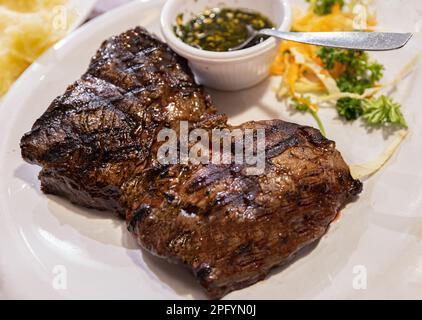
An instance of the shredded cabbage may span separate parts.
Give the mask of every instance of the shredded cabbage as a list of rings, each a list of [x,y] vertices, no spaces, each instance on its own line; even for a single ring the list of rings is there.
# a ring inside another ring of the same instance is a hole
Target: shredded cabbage
[[[378,87],[372,88],[367,89],[362,95],[358,94],[346,92],[338,92],[338,93],[321,96],[315,98],[315,103],[332,102],[338,102],[336,101],[343,98],[347,98],[358,99],[363,100],[373,96],[376,93],[382,89],[382,85]]]
[[[417,53],[409,63],[405,65],[402,69],[396,76],[391,83],[388,84],[384,87],[395,87],[405,78],[411,73],[413,72],[422,57],[422,53]]]
[[[408,134],[408,130],[401,130],[396,132],[392,143],[388,146],[386,150],[379,155],[376,159],[367,163],[355,165],[351,165],[350,168],[353,178],[361,180],[364,180],[369,178],[383,168],[394,155],[398,150],[400,145],[404,141]]]
[[[308,59],[297,50],[297,48],[291,48],[291,52],[295,59],[297,64],[303,65],[312,70],[315,75],[323,84],[327,90],[329,95],[333,95],[341,93],[337,85],[335,80],[331,77],[329,73],[325,72],[323,68],[312,61]]]

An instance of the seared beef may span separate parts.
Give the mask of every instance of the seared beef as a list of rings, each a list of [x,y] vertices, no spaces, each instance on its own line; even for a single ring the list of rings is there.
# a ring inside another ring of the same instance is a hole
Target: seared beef
[[[179,57],[165,45],[140,27],[105,41],[92,61],[87,72],[61,96],[54,101],[21,142],[22,154],[26,161],[42,166],[40,177],[43,191],[66,197],[76,204],[99,209],[113,210],[126,217],[129,229],[145,249],[168,260],[182,263],[191,269],[210,297],[219,298],[233,290],[245,287],[264,278],[273,267],[286,263],[303,247],[321,238],[339,211],[355,196],[361,192],[362,184],[351,177],[349,169],[332,142],[324,138],[317,130],[278,120],[246,123],[238,127],[228,125],[225,115],[217,114],[209,98],[195,82],[185,60]],[[240,129],[264,129],[266,134],[266,164],[264,173],[257,176],[246,175],[247,166],[235,164],[163,165],[157,159],[157,151],[162,143],[157,141],[157,132],[163,128],[179,129],[179,120],[187,120],[192,127],[204,128],[210,132],[215,128]]]
[[[65,196],[75,203],[96,209],[124,211],[119,201],[122,184],[136,171],[142,170],[145,161],[150,155],[151,146],[156,140],[156,133],[163,127],[169,127],[180,120],[198,121],[216,112],[201,87],[196,85],[186,62],[171,51],[167,46],[139,27],[104,42],[100,49],[93,58],[87,72],[62,95],[55,99],[46,112],[35,123],[31,131],[22,138],[21,146],[23,158],[27,161],[44,167],[40,175],[43,192]]]

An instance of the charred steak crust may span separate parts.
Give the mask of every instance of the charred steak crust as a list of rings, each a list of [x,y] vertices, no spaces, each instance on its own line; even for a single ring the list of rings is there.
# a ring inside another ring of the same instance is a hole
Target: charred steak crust
[[[43,192],[62,196],[79,205],[104,210],[112,210],[126,217],[129,231],[134,234],[142,247],[155,254],[171,261],[182,263],[190,268],[210,297],[219,298],[231,291],[245,287],[263,279],[273,267],[286,263],[303,247],[321,238],[340,210],[362,191],[362,184],[351,177],[349,169],[332,141],[325,139],[317,130],[278,120],[246,123],[237,127],[228,126],[226,116],[217,113],[208,95],[195,82],[186,62],[143,28],[138,27],[104,42],[92,60],[87,72],[54,101],[21,141],[22,156],[27,162],[42,166],[40,177]],[[177,129],[180,119],[210,131],[214,128],[243,129],[266,129],[266,171],[258,176],[247,176],[243,165],[160,165],[156,158],[158,146],[157,133],[164,127]]]
[[[40,177],[44,192],[64,196],[77,204],[102,210],[116,210],[123,214],[123,209],[119,201],[122,185],[133,173],[142,169],[142,165],[150,155],[151,147],[156,139],[156,132],[165,126],[170,126],[180,120],[198,121],[207,116],[215,113],[210,99],[195,82],[185,60],[176,55],[164,44],[142,28],[136,28],[104,42],[92,60],[87,72],[62,95],[55,99],[46,112],[35,123],[31,131],[23,137],[21,143],[22,155],[25,160],[43,167]]]

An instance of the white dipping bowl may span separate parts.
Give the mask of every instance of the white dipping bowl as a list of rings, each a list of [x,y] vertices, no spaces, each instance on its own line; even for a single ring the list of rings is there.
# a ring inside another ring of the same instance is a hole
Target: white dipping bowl
[[[291,8],[289,0],[167,0],[162,10],[161,17],[161,27],[163,36],[170,47],[177,53],[188,60],[197,80],[201,84],[214,89],[228,91],[234,91],[249,88],[264,80],[269,74],[269,70],[276,53],[280,41],[272,37],[257,45],[246,49],[229,52],[215,52],[197,49],[185,43],[174,34],[173,28],[176,23],[176,18],[182,12],[184,16],[184,22],[188,22],[193,16],[201,13],[207,9],[218,7],[223,7],[254,10],[266,16],[282,31],[289,31],[291,24]]]

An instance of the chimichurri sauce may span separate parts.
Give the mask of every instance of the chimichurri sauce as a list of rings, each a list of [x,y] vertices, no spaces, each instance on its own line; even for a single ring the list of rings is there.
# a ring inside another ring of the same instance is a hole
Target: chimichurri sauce
[[[256,31],[265,28],[273,28],[274,24],[265,16],[257,12],[247,10],[224,8],[213,8],[205,11],[201,14],[195,17],[185,24],[183,22],[183,14],[178,15],[174,30],[175,34],[184,42],[199,49],[221,52],[227,51],[245,42],[250,36],[247,29],[247,25],[252,26]],[[262,42],[269,37],[259,35],[253,41],[249,43],[247,47],[251,47]]]

